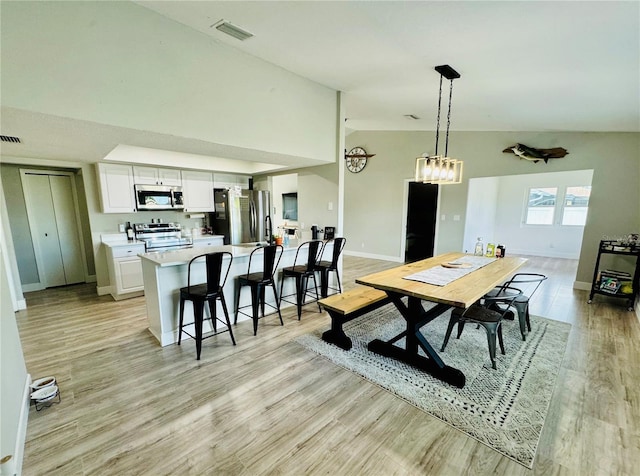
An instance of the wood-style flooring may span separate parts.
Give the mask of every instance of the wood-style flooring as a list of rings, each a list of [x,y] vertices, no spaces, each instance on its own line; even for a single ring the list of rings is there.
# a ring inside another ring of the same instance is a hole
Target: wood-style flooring
[[[568,474],[637,475],[640,471],[640,327],[637,317],[620,302],[599,295],[589,306],[586,292],[572,289],[577,261],[532,257],[523,270],[545,273],[549,278],[532,301],[531,313],[572,323],[566,354],[542,434],[533,470],[527,469],[376,386],[292,342],[300,334],[329,327],[328,315],[319,313],[316,304],[306,306],[300,322],[291,306],[283,312],[284,326],[272,315],[261,321],[255,338],[250,320],[235,325],[236,347],[226,333],[204,341],[201,361],[195,361],[195,343],[188,339],[180,346],[161,347],[148,331],[144,297],[115,302],[110,296],[96,296],[95,285],[78,285],[26,294],[27,310],[16,313],[27,367],[34,379],[54,374],[60,385],[62,402],[38,412],[30,407],[23,475],[199,475],[326,474],[347,475]],[[394,263],[345,256],[343,281],[348,289],[356,277],[398,265]]]

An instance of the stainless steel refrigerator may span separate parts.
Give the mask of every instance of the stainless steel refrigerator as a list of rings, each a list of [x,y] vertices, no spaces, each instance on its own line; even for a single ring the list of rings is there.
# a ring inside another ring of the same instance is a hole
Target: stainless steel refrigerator
[[[210,222],[215,234],[224,234],[224,244],[235,244],[268,241],[268,231],[274,231],[266,229],[271,226],[270,216],[271,204],[269,191],[226,189],[214,189],[215,212],[210,213]]]

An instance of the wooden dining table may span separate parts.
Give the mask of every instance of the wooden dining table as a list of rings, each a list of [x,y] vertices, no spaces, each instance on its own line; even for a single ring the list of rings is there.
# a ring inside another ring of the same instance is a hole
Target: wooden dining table
[[[376,339],[367,344],[370,351],[408,363],[429,373],[435,377],[460,388],[464,387],[466,377],[460,370],[446,365],[421,331],[422,327],[453,307],[467,308],[477,301],[497,285],[502,283],[527,261],[524,257],[506,257],[497,259],[443,286],[434,285],[405,278],[416,273],[457,261],[466,255],[457,251],[403,265],[355,279],[357,283],[385,291],[406,322],[406,330],[387,341]],[[436,304],[425,310],[423,305],[424,300]],[[404,348],[395,344],[405,337]],[[425,355],[418,353],[421,348]]]

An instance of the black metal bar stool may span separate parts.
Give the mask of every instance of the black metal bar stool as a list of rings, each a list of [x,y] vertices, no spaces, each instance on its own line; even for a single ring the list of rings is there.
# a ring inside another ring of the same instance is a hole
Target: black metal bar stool
[[[197,360],[200,360],[202,340],[228,331],[234,346],[236,344],[233,334],[223,291],[233,258],[230,252],[216,252],[196,256],[188,263],[188,280],[187,287],[180,288],[180,308],[178,346],[183,332],[196,341]],[[193,262],[205,257],[206,282],[201,284],[191,284],[191,275]],[[184,324],[184,308],[186,299],[193,302],[194,316],[194,322]],[[214,331],[203,338],[203,320],[210,320]],[[225,322],[218,318],[216,310],[216,300],[220,300],[225,316]],[[209,306],[210,318],[204,319],[204,305],[206,301]],[[195,328],[195,336],[183,329],[193,324]],[[228,327],[224,330],[217,332],[217,320]],[[223,263],[228,256],[227,264]]]
[[[321,296],[324,298],[328,296],[328,289],[331,289],[340,293],[342,292],[340,278],[338,268],[338,264],[339,258],[346,244],[346,239],[342,237],[339,237],[328,241],[323,244],[319,260],[315,268],[320,274],[321,290]],[[338,285],[338,288],[333,288],[328,286],[329,272],[335,272]],[[329,243],[333,243],[333,248],[331,257],[331,261],[323,260],[325,249]]]
[[[296,305],[297,307],[298,320],[300,321],[302,308],[305,304],[306,297],[309,292],[307,288],[309,278],[312,278],[314,283],[315,297],[311,302],[318,302],[318,307],[320,311],[319,297],[315,275],[315,269],[318,259],[320,246],[322,242],[319,240],[311,240],[300,245],[296,252],[293,266],[282,268],[282,275],[280,293],[280,301],[284,301]],[[291,277],[296,279],[296,293],[291,295],[283,296],[283,287],[285,279]],[[306,264],[298,264],[299,255],[303,255],[305,250],[307,251]],[[295,303],[284,298],[296,295]]]
[[[251,252],[246,275],[237,276],[237,282],[235,306],[235,315],[234,324],[237,324],[238,312],[253,318],[254,337],[257,333],[257,329],[260,309],[263,318],[265,315],[265,305],[269,306],[278,312],[281,325],[284,325],[280,311],[279,302],[274,276],[283,252],[283,247],[280,245],[271,245],[257,248]],[[250,286],[251,294],[251,304],[246,306],[239,307],[241,291],[244,286]],[[262,254],[262,271],[255,272],[251,272],[251,264],[255,253]],[[276,306],[265,302],[265,289],[270,285],[274,294]],[[250,306],[252,307],[252,314],[250,315],[240,310]]]

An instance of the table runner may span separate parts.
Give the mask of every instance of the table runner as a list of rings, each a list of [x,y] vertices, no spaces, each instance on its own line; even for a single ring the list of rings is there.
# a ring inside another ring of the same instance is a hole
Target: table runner
[[[496,258],[468,255],[457,259],[454,263],[462,263],[470,265],[469,267],[459,268],[450,268],[440,265],[403,277],[406,279],[439,286],[444,286],[482,267],[496,260]]]

